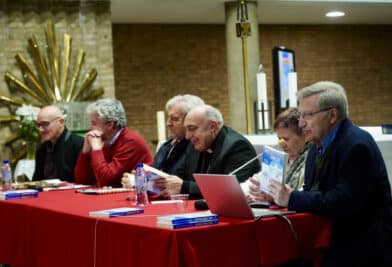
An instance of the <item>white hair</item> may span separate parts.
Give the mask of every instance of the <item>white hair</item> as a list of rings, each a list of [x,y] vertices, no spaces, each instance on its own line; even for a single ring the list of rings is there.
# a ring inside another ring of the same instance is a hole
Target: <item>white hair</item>
[[[318,107],[321,111],[322,109],[335,108],[337,111],[339,119],[344,119],[348,117],[349,113],[347,96],[344,88],[339,84],[334,82],[328,81],[320,81],[302,89],[298,91],[297,96],[299,101],[304,98],[314,95],[319,95],[318,103]]]
[[[114,122],[116,127],[119,128],[125,127],[127,122],[126,119],[126,115],[123,106],[119,100],[107,98],[105,99],[101,99],[91,104],[87,107],[87,113],[89,114],[93,113],[97,113],[99,118],[106,122],[110,121]]]

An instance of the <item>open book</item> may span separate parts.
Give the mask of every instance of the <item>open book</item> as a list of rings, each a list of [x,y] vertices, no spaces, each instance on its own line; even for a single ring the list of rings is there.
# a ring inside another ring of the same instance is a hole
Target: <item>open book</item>
[[[146,176],[147,180],[147,190],[149,195],[153,195],[158,194],[160,193],[160,189],[155,185],[155,180],[161,178],[166,178],[170,175],[166,173],[153,167],[146,164],[143,164],[143,168],[145,171]]]
[[[275,180],[281,183],[285,182],[286,173],[286,169],[288,157],[287,153],[273,148],[269,146],[263,146],[263,154],[261,160],[262,170],[259,176],[260,186],[260,190],[268,194],[270,193],[268,187],[271,180]]]

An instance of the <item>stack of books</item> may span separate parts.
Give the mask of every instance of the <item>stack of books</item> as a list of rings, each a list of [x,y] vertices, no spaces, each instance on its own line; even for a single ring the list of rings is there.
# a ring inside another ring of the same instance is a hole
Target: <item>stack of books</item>
[[[25,190],[16,190],[0,192],[0,200],[20,199],[23,198],[33,198],[38,197],[39,193],[38,190],[28,189]]]
[[[214,214],[209,211],[204,212],[188,213],[181,214],[177,214],[162,216],[157,216],[157,226],[159,227],[171,229],[178,229],[197,226],[205,225],[218,224],[218,215]]]
[[[144,213],[144,210],[140,208],[120,207],[122,208],[117,208],[102,210],[93,211],[89,212],[89,216],[95,217],[110,218],[114,217],[125,216],[135,214]]]

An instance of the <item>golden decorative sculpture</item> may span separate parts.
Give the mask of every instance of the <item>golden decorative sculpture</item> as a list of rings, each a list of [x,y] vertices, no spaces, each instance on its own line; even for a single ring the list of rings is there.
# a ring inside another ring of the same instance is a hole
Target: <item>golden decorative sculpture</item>
[[[29,64],[22,54],[18,53],[15,57],[18,66],[22,74],[23,80],[7,71],[4,76],[10,92],[13,96],[0,96],[0,105],[7,106],[11,115],[0,116],[0,126],[10,127],[12,134],[4,139],[2,143],[10,147],[13,151],[13,159],[10,161],[15,164],[15,162],[26,155],[26,143],[17,141],[21,138],[15,130],[20,119],[19,116],[14,115],[16,108],[25,105],[31,105],[36,107],[40,107],[55,103],[60,105],[66,103],[78,101],[92,101],[101,97],[104,92],[103,88],[93,89],[91,87],[97,76],[97,71],[95,68],[91,69],[83,80],[80,79],[81,70],[84,64],[85,56],[85,52],[80,49],[77,53],[76,59],[72,62],[72,39],[70,35],[65,33],[63,36],[63,45],[61,51],[56,44],[56,37],[53,23],[49,22],[45,31],[46,43],[45,49],[40,49],[35,35],[28,39],[28,51],[31,57],[33,67]],[[46,49],[46,54],[41,52]],[[33,72],[35,67],[36,73]]]

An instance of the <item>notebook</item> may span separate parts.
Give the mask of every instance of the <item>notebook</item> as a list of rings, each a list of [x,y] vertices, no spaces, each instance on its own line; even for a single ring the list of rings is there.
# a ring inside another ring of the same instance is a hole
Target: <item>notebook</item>
[[[255,219],[263,217],[294,213],[293,211],[277,210],[253,208],[249,206],[245,196],[239,184],[235,175],[209,174],[193,174],[197,184],[211,212],[217,214],[222,217],[229,217],[249,219]]]

